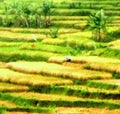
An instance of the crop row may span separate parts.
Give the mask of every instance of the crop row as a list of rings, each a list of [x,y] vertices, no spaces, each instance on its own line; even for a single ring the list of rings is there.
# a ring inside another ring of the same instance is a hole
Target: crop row
[[[112,78],[112,75],[109,73],[96,71],[92,71],[84,69],[79,69],[79,67],[77,68],[65,66],[52,63],[38,62],[12,62],[7,64],[8,68],[23,72],[32,73],[39,73],[37,74],[41,73],[42,74],[54,76],[68,78],[81,80],[94,79],[108,79]],[[23,65],[24,67],[24,68],[22,67]]]
[[[32,86],[42,86],[57,85],[68,84],[72,84],[72,81],[71,80],[67,80],[66,78],[66,80],[59,78],[44,76],[37,75],[27,74],[17,72],[7,69],[2,69],[1,67],[0,72],[1,72],[0,77],[0,81],[4,82],[8,82],[18,84]],[[25,89],[27,89],[26,87]],[[18,88],[19,90],[19,87]],[[4,89],[3,90],[4,92]]]
[[[73,85],[57,86],[52,86],[41,88],[31,87],[30,90],[32,91],[36,91],[42,93],[59,94],[63,95],[61,94],[65,95],[74,96],[85,98],[89,98],[100,99],[111,99],[115,100],[115,99],[119,101],[120,97],[120,94],[119,89],[115,89],[115,87],[113,84],[112,88],[113,86],[115,90],[107,90],[100,88],[102,89],[96,88],[88,87],[89,85],[90,83],[88,80],[87,84],[88,86],[78,85]]]
[[[33,106],[40,107],[40,106],[44,107],[51,106],[55,106],[60,107],[58,106],[71,107],[75,106],[78,107],[76,106],[87,107],[107,107],[113,109],[115,109],[120,108],[120,103],[117,102],[117,104],[115,101],[103,100],[87,99],[72,97],[62,96],[53,95],[45,94],[47,95],[43,94],[34,93],[28,92],[30,93],[10,93],[12,94],[6,93],[0,93],[0,98],[1,100],[5,100],[7,99],[11,102],[13,102],[18,105],[23,106]],[[52,99],[54,100],[51,100]]]

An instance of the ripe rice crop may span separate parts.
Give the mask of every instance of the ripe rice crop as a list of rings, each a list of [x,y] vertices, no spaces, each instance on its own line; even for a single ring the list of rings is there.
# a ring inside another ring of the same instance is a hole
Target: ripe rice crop
[[[0,91],[5,92],[10,92],[15,91],[13,92],[18,91],[28,91],[29,89],[29,87],[28,86],[24,86],[18,85],[7,83],[0,83]]]
[[[8,101],[2,100],[0,100],[0,108],[2,106],[12,108],[16,107],[16,105],[15,104]]]
[[[119,43],[120,45],[120,40],[119,39],[114,41],[113,41],[108,44],[109,47],[111,48],[120,50],[120,46]]]
[[[8,68],[23,72],[32,73],[37,73],[37,74],[41,73],[47,75],[62,77],[76,79],[84,80],[91,79],[97,79],[95,78],[99,79],[97,78],[102,79],[106,79],[106,78],[108,79],[112,77],[113,76],[109,73],[103,72],[93,71],[82,69],[80,69],[80,67],[77,68],[65,66],[64,65],[60,65],[52,63],[38,62],[27,62],[23,61],[25,62],[12,62],[7,64],[7,66]],[[23,67],[24,65],[24,69]]]
[[[26,74],[17,72],[7,69],[0,69],[1,74],[0,75],[0,81],[4,82],[8,82],[18,84],[24,85],[35,86],[46,86],[54,84],[57,85],[66,84],[70,84],[73,82],[70,80],[66,80],[58,78],[43,76],[38,75]]]
[[[91,69],[102,71],[105,71],[115,73],[119,73],[120,75],[120,62],[119,64],[115,63],[116,64],[112,63],[91,63],[87,65],[86,64],[86,68]]]
[[[7,39],[12,40],[26,40],[27,41],[32,40],[32,35],[31,34],[23,33],[15,33],[8,31],[0,31],[0,38],[6,40],[6,39],[9,40]],[[36,39],[41,40],[47,37],[45,36],[47,35],[39,34],[34,35],[36,36]]]
[[[71,58],[71,62],[75,63],[79,63],[83,62],[84,63],[112,63],[119,64],[120,62],[120,60],[118,59],[109,58],[105,57],[93,56],[79,56],[73,57],[75,56],[70,56]],[[59,62],[60,62],[60,63],[65,61],[65,57],[63,56],[53,56],[55,57],[50,57],[49,60],[49,62],[57,62],[55,63]]]
[[[75,114],[102,114],[100,113],[105,114],[119,114],[120,113],[120,109],[108,110],[110,109],[104,108],[100,108],[102,109],[96,108],[87,108],[73,107],[57,107],[56,109],[56,113],[61,114],[71,114],[71,112]]]
[[[106,89],[113,89],[111,90],[116,89],[120,90],[120,79],[110,79],[108,80],[88,80],[87,85],[91,87],[99,88],[103,89],[101,88]]]
[[[48,100],[52,101],[57,100],[67,100],[74,101],[72,100],[77,100],[81,99],[73,96],[70,96],[63,95],[49,94],[40,93],[32,92],[21,92],[17,93],[15,92],[10,94],[13,94],[11,95],[17,96],[21,96],[25,98],[31,98],[43,100]]]

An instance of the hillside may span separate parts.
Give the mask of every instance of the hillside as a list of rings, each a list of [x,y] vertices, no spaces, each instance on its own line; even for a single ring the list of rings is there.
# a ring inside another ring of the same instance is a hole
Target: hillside
[[[54,0],[46,2],[43,0],[23,0],[19,1],[11,0],[5,0],[0,3],[0,114],[46,114],[111,114],[120,114],[120,0],[105,0],[104,1],[92,0]],[[107,24],[108,17],[109,19]]]

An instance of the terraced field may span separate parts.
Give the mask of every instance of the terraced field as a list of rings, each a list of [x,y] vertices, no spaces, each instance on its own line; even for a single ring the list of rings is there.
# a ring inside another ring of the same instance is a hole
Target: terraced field
[[[14,2],[14,0],[5,0],[4,2],[0,2],[0,114],[119,114],[120,112],[120,0],[106,0],[102,1],[92,0],[53,0],[52,7],[52,12],[50,16],[51,21],[51,25],[47,28],[43,27],[19,27],[12,25],[11,19],[14,18],[13,15],[6,12],[4,12],[4,3]],[[106,15],[111,17],[112,21],[107,24],[107,29],[108,35],[107,39],[103,42],[99,42],[93,39],[93,35],[92,30],[86,29],[88,20],[91,13],[95,13],[101,9],[104,9]],[[44,0],[29,0],[26,2],[25,0],[21,0],[21,2],[27,3],[32,3],[33,6],[42,5]],[[52,38],[50,33],[54,27],[58,27],[59,29],[57,38]],[[1,24],[6,23],[1,19],[7,19],[8,17],[10,26],[4,25]],[[16,6],[18,1],[13,4],[13,13],[14,13]],[[45,17],[41,14],[41,20]],[[35,18],[30,17],[32,21]],[[16,20],[18,19],[16,16]]]

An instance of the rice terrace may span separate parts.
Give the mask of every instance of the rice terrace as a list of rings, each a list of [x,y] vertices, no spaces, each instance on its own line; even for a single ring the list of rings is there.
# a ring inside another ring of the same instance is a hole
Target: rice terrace
[[[120,114],[120,0],[0,0],[0,114]]]

